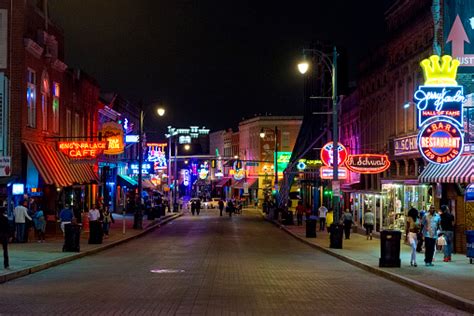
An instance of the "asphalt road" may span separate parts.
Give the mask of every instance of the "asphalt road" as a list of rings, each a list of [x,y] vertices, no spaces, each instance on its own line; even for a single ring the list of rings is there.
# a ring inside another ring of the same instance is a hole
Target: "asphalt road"
[[[143,315],[307,315],[336,314],[341,315],[462,314],[462,312],[402,286],[354,267],[300,243],[261,218],[258,213],[245,210],[245,215],[230,218],[216,216],[217,212],[209,211],[198,217],[185,216],[143,237],[107,251],[0,285],[0,314],[87,315],[118,315],[122,314]]]

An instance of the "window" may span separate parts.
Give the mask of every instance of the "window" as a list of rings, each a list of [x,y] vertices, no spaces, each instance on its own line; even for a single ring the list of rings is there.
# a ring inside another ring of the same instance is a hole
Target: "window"
[[[281,137],[283,138],[281,139],[282,145],[282,149],[286,150],[290,150],[290,133],[288,132],[283,132]]]
[[[75,113],[74,126],[74,135],[72,136],[76,137],[79,136],[80,132],[80,125],[79,114],[77,113]]]
[[[29,127],[36,128],[36,74],[33,70],[29,69],[28,68],[27,75],[27,126]]]
[[[71,119],[72,121],[71,111],[69,110],[67,110],[66,115],[66,135],[67,137],[71,137]]]
[[[59,112],[60,100],[59,102],[60,94],[60,87],[59,83],[54,82],[53,85],[53,100],[52,104],[53,118],[53,130],[55,133],[59,133],[59,123],[60,121]]]
[[[45,131],[48,129],[48,98],[46,94],[44,93],[41,94],[42,110],[42,130]]]

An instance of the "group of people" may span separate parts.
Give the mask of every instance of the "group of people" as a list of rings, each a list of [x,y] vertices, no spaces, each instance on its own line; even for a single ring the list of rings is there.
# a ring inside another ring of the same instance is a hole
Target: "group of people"
[[[31,203],[29,208],[29,201],[25,198],[19,205],[14,208],[13,213],[13,217],[14,227],[13,231],[9,230],[9,236],[14,238],[12,240],[18,243],[23,243],[28,242],[28,237],[30,228],[33,228],[36,233],[39,242],[44,242],[45,236],[46,225],[46,221],[44,211],[40,208],[38,208],[36,204]],[[2,207],[3,212],[6,212],[6,207]]]
[[[425,246],[425,256],[424,261],[426,266],[433,266],[433,259],[437,245],[442,246],[444,254],[443,262],[450,262],[453,250],[454,226],[454,218],[447,205],[442,205],[437,213],[435,206],[431,205],[428,212],[419,212],[416,208],[411,208],[408,213],[408,217],[406,225],[406,240],[409,244],[411,248],[411,259],[410,264],[415,267],[417,266],[416,257],[416,253],[422,251],[422,247],[423,241]]]
[[[319,220],[320,228],[319,226],[319,231],[323,231],[327,229],[332,223],[332,210],[328,210],[323,204],[318,210],[317,217]],[[298,226],[302,225],[303,219],[303,214],[307,220],[312,214],[311,206],[307,205],[305,206],[301,200],[296,207],[296,211],[297,223]]]

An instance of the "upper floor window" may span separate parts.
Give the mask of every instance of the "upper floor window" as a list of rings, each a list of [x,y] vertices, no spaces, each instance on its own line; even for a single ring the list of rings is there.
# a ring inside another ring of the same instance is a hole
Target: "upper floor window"
[[[53,100],[52,104],[53,118],[53,130],[55,133],[59,133],[59,125],[60,119],[59,115],[60,99],[60,87],[59,83],[55,82],[53,84]]]
[[[28,68],[27,73],[27,126],[30,127],[36,128],[36,72]]]
[[[42,119],[42,129],[46,131],[47,129],[48,131],[48,101],[50,94],[50,85],[49,76],[46,70],[45,69],[42,73],[41,80],[41,84],[40,91],[41,89]]]
[[[74,124],[74,135],[72,136],[77,137],[78,137],[80,133],[80,125],[79,114],[77,113],[75,113]]]

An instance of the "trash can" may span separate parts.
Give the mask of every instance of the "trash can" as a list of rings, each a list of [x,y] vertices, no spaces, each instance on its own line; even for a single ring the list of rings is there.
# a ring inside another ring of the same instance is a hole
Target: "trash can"
[[[466,237],[466,255],[470,260],[471,265],[473,263],[474,253],[474,230],[467,230],[469,231],[465,231]]]
[[[65,226],[65,230],[64,243],[62,251],[65,252],[79,252],[80,250],[80,240],[81,226],[77,224],[66,224]]]
[[[342,249],[343,243],[343,226],[342,224],[338,224],[332,223],[329,228],[330,236],[330,248],[335,249]]]
[[[148,209],[148,214],[147,219],[150,220],[154,220],[156,216],[156,214],[155,207],[151,208]]]
[[[88,243],[91,244],[102,244],[103,238],[103,234],[102,223],[99,221],[90,221],[89,225],[90,227],[89,238]]]
[[[294,225],[293,214],[293,212],[291,211],[287,211],[285,215],[285,219],[284,224],[287,225]]]
[[[395,230],[383,230],[380,235],[381,247],[381,256],[379,260],[379,267],[401,267],[400,253],[401,231]]]
[[[306,237],[309,238],[315,238],[316,236],[316,217],[314,216],[310,216],[309,219],[307,217],[306,222]]]

